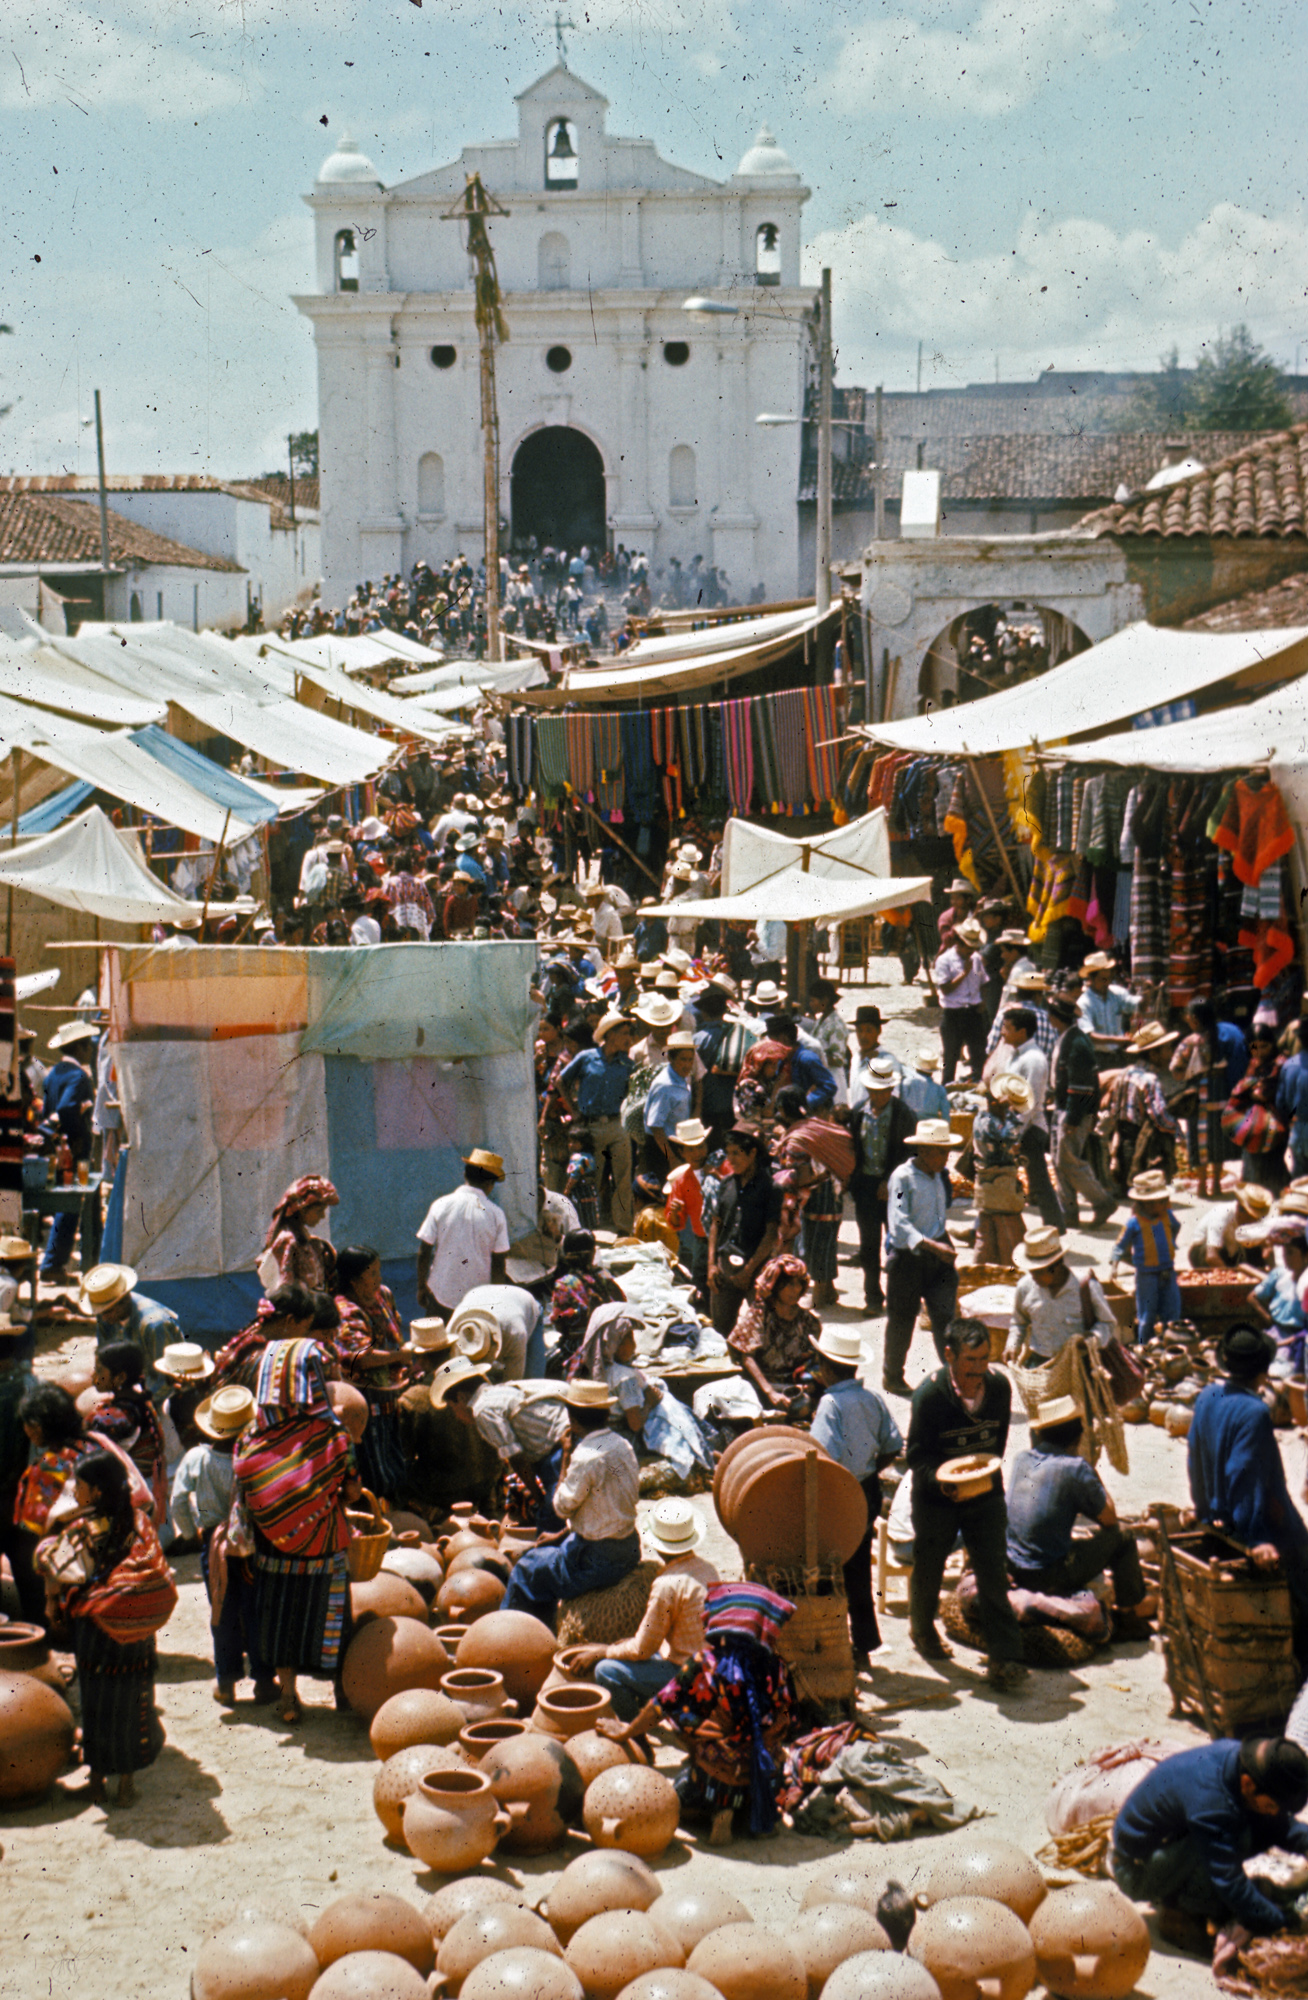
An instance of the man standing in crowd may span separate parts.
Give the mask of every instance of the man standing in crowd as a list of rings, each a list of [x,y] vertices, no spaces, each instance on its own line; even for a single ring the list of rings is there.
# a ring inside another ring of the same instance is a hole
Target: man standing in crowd
[[[1048,991],[1047,1009],[1060,1033],[1053,1066],[1053,1146],[1056,1187],[1065,1227],[1077,1226],[1079,1195],[1093,1203],[1091,1228],[1101,1227],[1113,1213],[1117,1200],[1095,1177],[1083,1158],[1098,1108],[1098,1068],[1091,1040],[1082,1025],[1076,1004],[1079,985],[1075,975],[1055,974]]]
[[[985,1059],[986,1022],[982,1001],[984,970],[980,954],[985,934],[976,919],[969,916],[955,925],[933,968],[941,1003],[941,1036],[943,1059],[943,1083],[946,1087],[954,1080],[960,1055],[966,1050],[974,1082],[979,1081]]]
[[[882,1236],[886,1220],[890,1177],[910,1156],[910,1141],[918,1122],[909,1108],[895,1093],[897,1075],[894,1063],[888,1055],[878,1054],[860,1065],[850,1109],[850,1121],[856,1164],[849,1186],[854,1203],[863,1273],[865,1310],[880,1314],[885,1306],[882,1278]]]
[[[632,1024],[617,1012],[603,1015],[595,1030],[595,1047],[581,1050],[558,1076],[557,1087],[578,1128],[590,1130],[597,1166],[606,1153],[613,1180],[611,1207],[612,1226],[621,1234],[629,1232],[633,1219],[632,1190],[632,1142],[620,1116],[633,1066],[630,1053],[633,1037]]]
[[[464,1185],[433,1202],[418,1231],[417,1296],[423,1311],[448,1320],[470,1288],[505,1282],[505,1262],[509,1248],[508,1224],[502,1208],[491,1199],[490,1190],[506,1177],[501,1156],[477,1147],[464,1161]]]
[[[1049,1176],[1047,1159],[1049,1148],[1046,1107],[1050,1063],[1035,1038],[1036,1014],[1030,1007],[1008,1007],[1002,1022],[1002,1037],[1007,1059],[1001,1059],[1002,1068],[1022,1076],[1031,1092],[1031,1107],[1019,1115],[1023,1121],[1019,1149],[1027,1169],[1029,1191],[1047,1227],[1062,1228],[1062,1213]]]
[[[904,1373],[918,1311],[925,1303],[938,1356],[943,1356],[945,1334],[954,1314],[957,1295],[956,1250],[945,1229],[950,1197],[948,1163],[950,1151],[964,1143],[943,1121],[921,1120],[906,1141],[911,1156],[890,1175],[887,1202],[887,1241],[890,1253],[887,1280],[887,1316],[883,1362],[883,1387],[893,1394],[911,1395]]]

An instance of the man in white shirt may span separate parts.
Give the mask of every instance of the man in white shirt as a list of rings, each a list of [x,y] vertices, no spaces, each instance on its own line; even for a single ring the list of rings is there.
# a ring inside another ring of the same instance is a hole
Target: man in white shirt
[[[935,960],[934,975],[940,996],[943,1067],[942,1083],[947,1087],[954,1079],[960,1056],[966,1049],[973,1081],[979,1081],[985,1060],[986,1020],[981,998],[985,974],[979,948],[986,942],[983,927],[970,915],[954,926],[950,942]]]
[[[1052,1359],[1073,1336],[1086,1334],[1105,1347],[1117,1336],[1117,1324],[1097,1278],[1091,1272],[1078,1279],[1067,1266],[1060,1234],[1052,1227],[1029,1231],[1013,1253],[1020,1276],[1016,1287],[1005,1358],[1032,1367]]]
[[[553,1628],[559,1602],[615,1586],[640,1560],[640,1543],[635,1524],[639,1484],[637,1459],[630,1443],[608,1424],[613,1401],[607,1384],[577,1377],[563,1388],[560,1399],[568,1406],[570,1439],[553,1500],[554,1510],[569,1526],[560,1533],[539,1536],[536,1547],[517,1560],[502,1602],[502,1609],[526,1611]]]
[[[1019,1114],[1022,1125],[1020,1150],[1027,1168],[1029,1192],[1046,1226],[1057,1230],[1063,1227],[1062,1211],[1047,1168],[1049,1138],[1045,1105],[1049,1081],[1049,1063],[1035,1038],[1036,1016],[1032,1008],[1011,1006],[1002,1018],[1001,1043],[1006,1057],[992,1067],[1019,1073],[1026,1081],[1033,1097],[1030,1110]]]
[[[559,1519],[551,1505],[552,1492],[560,1473],[571,1428],[561,1394],[541,1394],[537,1386],[514,1383],[488,1384],[488,1367],[461,1353],[435,1370],[428,1393],[433,1410],[447,1409],[456,1422],[476,1429],[483,1441],[491,1447],[534,1497],[536,1528],[547,1531],[557,1528]]]
[[[506,1177],[501,1156],[475,1148],[465,1160],[464,1185],[433,1202],[418,1231],[417,1290],[422,1311],[448,1318],[473,1286],[503,1284],[509,1243],[507,1221],[501,1208],[491,1199],[489,1190]]]
[[[584,895],[590,911],[595,939],[606,951],[610,944],[621,941],[624,934],[621,914],[610,897],[607,884],[587,884]]]
[[[659,1502],[646,1523],[645,1539],[665,1564],[653,1583],[645,1613],[636,1634],[608,1646],[596,1645],[579,1648],[579,1666],[610,1692],[615,1715],[628,1722],[705,1644],[702,1617],[706,1589],[721,1580],[713,1566],[693,1553],[705,1533],[703,1523],[689,1499],[675,1498]]]
[[[476,1285],[463,1296],[449,1324],[449,1331],[462,1351],[475,1361],[487,1360],[495,1382],[544,1378],[545,1359],[542,1307],[531,1292],[512,1284]]]

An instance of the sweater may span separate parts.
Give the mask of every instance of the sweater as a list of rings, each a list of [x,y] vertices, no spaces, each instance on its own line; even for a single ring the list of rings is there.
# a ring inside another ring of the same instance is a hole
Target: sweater
[[[913,1475],[913,1498],[940,1502],[946,1497],[935,1476],[940,1466],[958,1457],[980,1454],[1002,1457],[1006,1446],[1011,1413],[1012,1388],[1007,1376],[993,1370],[986,1375],[980,1407],[974,1414],[967,1411],[957,1393],[947,1367],[943,1367],[920,1383],[913,1395],[905,1466]]]

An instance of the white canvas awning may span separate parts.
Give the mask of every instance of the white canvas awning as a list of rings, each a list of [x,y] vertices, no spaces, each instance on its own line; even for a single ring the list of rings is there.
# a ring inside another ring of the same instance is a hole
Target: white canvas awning
[[[524,691],[516,698],[532,706],[557,707],[565,703],[595,705],[625,700],[650,699],[720,686],[727,681],[771,664],[817,630],[825,618],[839,614],[810,611],[787,619],[783,630],[742,642],[740,626],[721,628],[731,635],[731,644],[724,648],[717,645],[721,632],[692,633],[695,649],[687,654],[629,665],[629,653],[618,656],[622,664],[568,667],[551,687]]]
[[[355,674],[377,669],[401,660],[429,666],[440,663],[444,656],[406,635],[389,631],[355,635],[323,634],[290,641],[278,640],[279,645],[301,660]]]
[[[869,725],[859,732],[888,747],[926,754],[989,755],[1041,745],[1050,746],[1127,723],[1131,718],[1229,680],[1244,689],[1281,681],[1308,669],[1308,628],[1216,634],[1154,628],[1141,620],[1030,682],[947,709],[933,709],[928,715]]]
[[[0,637],[0,693],[94,723],[130,728],[166,723],[167,703],[127,693],[54,651],[50,646],[18,642]]]
[[[840,879],[817,876],[792,867],[735,895],[660,905],[642,914],[684,917],[693,913],[698,920],[755,922],[768,919],[827,926],[931,898],[931,877],[879,878],[869,876]]]
[[[450,661],[421,673],[407,674],[391,682],[387,694],[406,699],[436,692],[463,689],[509,692],[548,684],[548,674],[534,654],[524,658],[506,662]]]
[[[107,921],[142,925],[163,921],[193,925],[200,914],[197,906],[174,894],[137,856],[132,835],[125,841],[100,808],[94,805],[52,833],[0,852],[0,888],[25,890],[55,904]]]
[[[250,638],[229,642],[236,655],[268,670],[268,662],[283,662],[286,670],[286,693],[294,699],[298,696],[297,680],[316,687],[333,700],[357,713],[436,744],[464,733],[457,726],[439,723],[421,711],[416,712],[388,692],[376,690],[366,683],[351,680],[342,669],[300,657],[282,641]]]
[[[843,827],[809,840],[785,836],[739,818],[728,819],[723,838],[722,894],[736,895],[798,864],[810,874],[827,879],[849,879],[860,876],[891,878],[889,830],[884,808],[878,808]]]
[[[1208,773],[1264,767],[1308,768],[1308,677],[1301,677],[1252,702],[1163,726],[1119,732],[1059,752],[1068,762],[1103,763],[1179,773]]]
[[[814,606],[803,607],[701,628],[654,636],[637,641],[620,656],[625,663],[645,665],[734,650],[779,639],[801,637],[814,619]]]

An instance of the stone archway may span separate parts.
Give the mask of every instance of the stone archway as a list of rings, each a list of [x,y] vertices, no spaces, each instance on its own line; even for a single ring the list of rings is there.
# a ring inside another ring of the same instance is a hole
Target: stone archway
[[[1006,687],[1034,679],[1091,646],[1092,641],[1074,621],[1055,609],[1024,600],[986,602],[957,615],[936,635],[923,656],[918,677],[918,712],[980,698]]]
[[[578,550],[584,544],[595,550],[607,546],[605,470],[600,451],[584,433],[569,426],[548,426],[524,438],[514,456],[510,475],[511,529],[513,546],[522,548],[534,534],[537,544]]]

